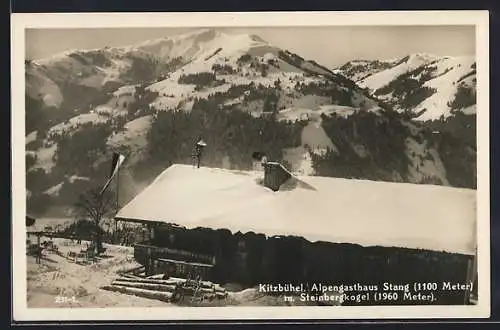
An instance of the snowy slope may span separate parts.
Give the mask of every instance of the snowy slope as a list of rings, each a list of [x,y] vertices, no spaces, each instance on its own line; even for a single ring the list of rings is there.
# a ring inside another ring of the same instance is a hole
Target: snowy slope
[[[92,112],[90,113],[82,114],[71,118],[66,122],[58,124],[52,127],[51,128],[48,133],[52,136],[55,135],[60,135],[74,132],[79,127],[86,124],[93,124],[104,123],[108,121],[108,117],[101,115],[97,113]]]
[[[38,70],[39,66],[33,66],[27,67],[26,74],[26,91],[29,96],[33,98],[39,98],[48,106],[52,106],[58,108],[61,104],[63,100],[63,96],[59,86],[40,70]]]
[[[32,61],[25,65],[26,69],[26,93],[33,99],[42,99],[46,106],[52,106],[59,108],[67,104],[80,106],[79,98],[86,102],[92,100],[85,100],[90,95],[103,94],[128,83],[148,79],[155,79],[164,71],[168,71],[168,62],[161,62],[155,55],[138,49],[118,48],[105,48],[101,49],[87,50],[71,50],[43,59]]]
[[[269,56],[269,52],[277,53],[278,49],[269,45],[263,41],[250,35],[231,35],[213,30],[203,30],[194,44],[189,43],[181,49],[172,48],[176,56],[190,57],[190,62],[177,71],[172,73],[169,78],[152,85],[149,89],[159,93],[159,97],[153,104],[162,110],[169,110],[177,107],[180,102],[187,98],[207,98],[211,93],[226,92],[233,85],[247,85],[252,82],[266,86],[272,86],[279,77],[259,77],[249,67],[240,69],[254,75],[249,77],[238,73],[236,74],[223,75],[224,83],[206,90],[196,90],[194,84],[182,84],[178,83],[180,76],[205,72],[211,72],[213,65],[229,65],[236,68],[238,59],[246,53],[256,56]],[[176,42],[190,40],[192,36],[191,33],[187,36],[177,37]],[[205,39],[202,37],[211,37]]]
[[[445,117],[449,116],[451,110],[449,105],[454,99],[457,92],[457,86],[463,85],[475,90],[475,73],[471,74],[474,70],[472,67],[475,62],[474,58],[468,57],[457,57],[453,58],[447,58],[435,64],[436,70],[434,71],[433,78],[425,82],[424,86],[435,89],[435,93],[420,103],[416,109],[417,113],[427,108],[427,111],[418,118],[424,120],[437,118],[443,114],[443,109],[446,109],[444,113]],[[469,112],[475,113],[474,109],[468,108]]]
[[[475,99],[476,81],[475,58],[471,56],[438,56],[426,54],[413,54],[398,60],[378,61],[352,61],[346,64],[339,69],[344,75],[356,81],[360,86],[369,90],[380,99],[388,103],[398,110],[409,110],[418,115],[419,120],[431,120],[451,116],[453,111],[460,111],[467,114],[475,114]]]
[[[146,135],[148,133],[151,123],[152,116],[148,115],[136,119],[131,121],[124,125],[124,130],[110,136],[107,142],[110,146],[114,146],[115,147],[125,145],[134,146],[138,149],[146,148],[147,144]]]
[[[340,74],[342,74],[351,79],[355,81],[359,81],[367,77],[392,67],[398,63],[399,59],[395,60],[352,60],[340,67],[336,71]]]
[[[388,84],[395,79],[401,75],[407,73],[416,69],[422,66],[438,60],[437,56],[426,54],[412,54],[405,58],[400,61],[401,63],[397,64],[390,68],[379,72],[369,76],[357,82],[361,87],[366,87],[372,90],[376,90]]]
[[[36,162],[34,166],[28,170],[42,169],[45,173],[49,172],[54,168],[55,164],[54,160],[58,145],[54,142],[55,143],[49,143],[40,148],[35,152],[36,156]]]
[[[208,30],[200,34],[207,39],[201,38],[196,44],[190,44],[189,49],[194,49],[188,52],[183,48],[183,52],[174,48],[169,48],[180,56],[189,56],[190,61],[180,69],[170,74],[169,78],[158,82],[150,86],[149,90],[160,93],[154,105],[161,110],[170,110],[176,108],[183,100],[197,98],[206,98],[215,93],[223,93],[227,91],[233,86],[245,86],[251,83],[268,87],[272,87],[279,82],[283,92],[289,94],[294,92],[295,85],[299,82],[306,84],[325,81],[325,78],[308,76],[302,66],[293,66],[279,57],[281,50],[277,47],[269,44],[256,36],[244,34],[240,35],[234,35],[212,30]],[[221,83],[209,88],[196,89],[196,84],[180,84],[178,79],[185,75],[212,72],[214,65],[227,66],[231,67],[235,72],[217,74],[217,78]],[[249,55],[253,58],[247,63],[242,63],[238,60],[244,55]],[[267,74],[263,76],[257,66],[267,65]],[[293,103],[293,107],[302,107],[299,100]],[[191,39],[193,35],[178,38],[181,40]],[[320,99],[320,97],[307,95],[313,99]],[[313,66],[309,62],[309,71]],[[307,107],[311,107],[310,102]]]

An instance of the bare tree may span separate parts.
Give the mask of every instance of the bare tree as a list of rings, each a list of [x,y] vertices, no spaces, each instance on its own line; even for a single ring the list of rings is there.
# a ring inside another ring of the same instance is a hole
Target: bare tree
[[[78,200],[75,205],[76,210],[79,215],[91,220],[94,225],[94,243],[93,245],[96,250],[96,254],[99,254],[102,250],[102,240],[100,226],[101,220],[106,216],[110,215],[114,211],[113,196],[112,192],[106,191],[101,194],[100,188],[93,188],[80,195]]]

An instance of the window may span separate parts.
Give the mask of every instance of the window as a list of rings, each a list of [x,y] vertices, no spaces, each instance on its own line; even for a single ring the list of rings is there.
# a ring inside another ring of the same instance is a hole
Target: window
[[[176,270],[178,274],[184,274],[186,272],[186,268],[184,264],[180,263],[177,263],[176,266]]]

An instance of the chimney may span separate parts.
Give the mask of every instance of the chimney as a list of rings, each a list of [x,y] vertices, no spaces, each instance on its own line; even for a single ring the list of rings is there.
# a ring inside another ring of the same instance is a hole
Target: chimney
[[[281,185],[287,181],[291,176],[290,172],[285,169],[283,165],[277,162],[266,162],[262,164],[264,168],[264,186],[274,191],[278,191]]]

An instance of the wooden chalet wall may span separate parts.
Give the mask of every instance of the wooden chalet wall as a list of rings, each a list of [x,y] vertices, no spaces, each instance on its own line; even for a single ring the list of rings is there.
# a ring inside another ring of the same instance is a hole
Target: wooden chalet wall
[[[352,244],[338,244],[323,242],[312,243],[302,238],[294,237],[267,238],[263,235],[250,232],[245,234],[237,233],[233,235],[229,230],[217,230],[198,228],[189,230],[180,228],[172,229],[158,227],[150,244],[214,256],[217,263],[210,273],[209,279],[219,283],[238,283],[251,286],[261,283],[320,283],[328,285],[352,284],[359,283],[365,285],[381,285],[385,282],[400,284],[419,282],[441,282],[466,283],[468,261],[473,257],[455,254],[399,248],[373,247],[363,247]],[[463,304],[464,293],[458,291],[454,294],[436,294],[437,304]]]

